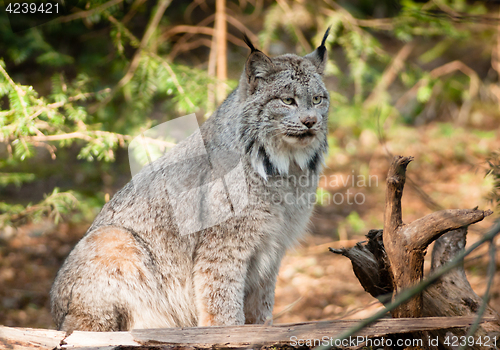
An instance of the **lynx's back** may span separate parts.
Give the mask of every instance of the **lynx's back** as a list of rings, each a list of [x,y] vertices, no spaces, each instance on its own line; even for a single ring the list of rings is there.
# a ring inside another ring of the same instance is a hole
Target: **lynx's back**
[[[327,148],[327,122],[329,96],[322,80],[326,59],[325,43],[327,32],[320,47],[307,56],[286,55],[270,58],[257,49],[246,39],[252,51],[246,63],[238,86],[198,131],[141,171],[105,205],[86,234],[70,254],[57,276],[51,292],[52,311],[58,328],[65,330],[126,330],[134,328],[174,327],[262,323],[272,317],[275,284],[281,260],[286,250],[305,232],[313,206],[322,161]]]

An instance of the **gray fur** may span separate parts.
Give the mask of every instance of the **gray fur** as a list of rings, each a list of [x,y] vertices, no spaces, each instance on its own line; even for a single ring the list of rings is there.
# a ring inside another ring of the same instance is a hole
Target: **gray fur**
[[[238,86],[199,130],[204,143],[195,142],[196,134],[183,141],[165,155],[142,170],[105,205],[86,234],[71,252],[58,274],[51,291],[52,312],[58,329],[67,330],[117,331],[138,328],[175,327],[263,323],[272,317],[275,284],[281,260],[286,251],[305,232],[311,213],[323,156],[327,150],[327,122],[329,95],[321,79],[327,59],[324,42],[318,49],[304,58],[291,54],[270,58],[249,44],[252,50],[246,64]],[[216,224],[189,234],[182,234],[183,223],[195,227],[206,220],[215,220]],[[180,206],[195,206],[201,217],[193,217],[174,210]],[[243,169],[244,180],[226,175],[233,169]],[[206,186],[219,180],[223,187],[208,191]],[[193,201],[186,197],[188,192],[203,200]],[[186,154],[203,154],[187,160]],[[230,217],[222,208],[230,208]],[[248,201],[239,202],[239,195]]]

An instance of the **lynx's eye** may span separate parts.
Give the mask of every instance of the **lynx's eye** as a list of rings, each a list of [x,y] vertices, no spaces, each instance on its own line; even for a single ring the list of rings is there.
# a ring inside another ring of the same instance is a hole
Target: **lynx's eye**
[[[312,100],[313,104],[316,105],[320,104],[322,101],[322,97],[320,96],[314,96]]]
[[[293,98],[282,98],[282,102],[287,105],[291,105],[295,103],[293,102],[295,102]]]

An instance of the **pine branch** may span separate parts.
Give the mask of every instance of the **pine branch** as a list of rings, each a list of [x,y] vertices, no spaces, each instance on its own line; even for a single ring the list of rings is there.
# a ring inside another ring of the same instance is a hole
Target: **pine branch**
[[[160,0],[155,13],[151,18],[147,28],[145,32],[138,48],[135,53],[133,58],[126,73],[120,80],[113,88],[108,96],[104,100],[97,104],[89,107],[89,111],[91,114],[96,112],[96,111],[104,106],[111,101],[115,94],[119,90],[131,80],[135,72],[139,65],[140,58],[152,35],[157,28],[160,21],[165,11],[170,4],[172,0]]]

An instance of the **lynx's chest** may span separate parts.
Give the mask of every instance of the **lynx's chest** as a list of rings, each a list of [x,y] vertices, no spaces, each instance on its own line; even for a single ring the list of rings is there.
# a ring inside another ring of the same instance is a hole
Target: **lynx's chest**
[[[285,176],[275,176],[269,177],[266,181],[256,178],[249,182],[250,187],[249,196],[251,205],[249,207],[258,210],[263,210],[269,213],[267,222],[263,224],[264,228],[268,233],[281,238],[284,248],[288,248],[294,244],[298,238],[305,234],[316,199],[316,192],[319,176],[311,171],[298,172]]]

